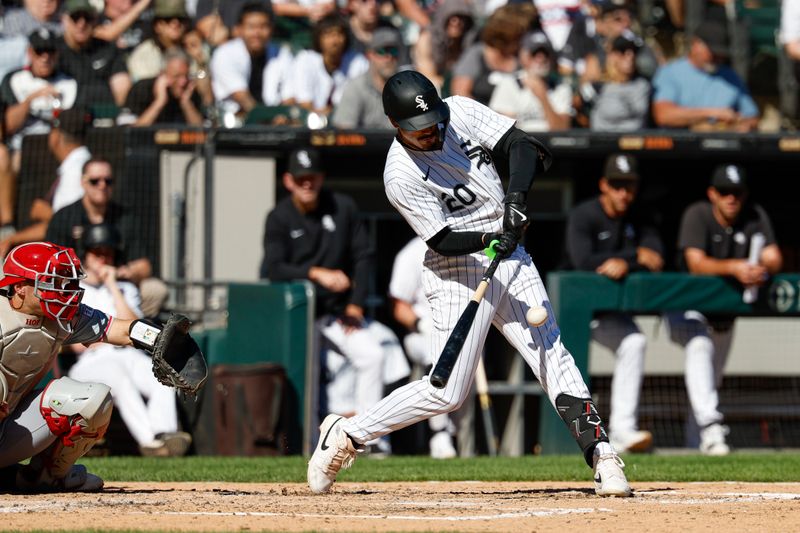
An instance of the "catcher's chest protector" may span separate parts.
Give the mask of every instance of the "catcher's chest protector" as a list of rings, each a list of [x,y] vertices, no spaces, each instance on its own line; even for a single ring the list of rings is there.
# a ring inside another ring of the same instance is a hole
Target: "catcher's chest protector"
[[[13,412],[22,397],[37,384],[32,382],[44,368],[49,368],[67,335],[53,320],[21,313],[12,308],[7,298],[0,298],[0,374],[0,389],[6,389],[0,392],[0,400],[4,398],[8,405],[8,412]]]

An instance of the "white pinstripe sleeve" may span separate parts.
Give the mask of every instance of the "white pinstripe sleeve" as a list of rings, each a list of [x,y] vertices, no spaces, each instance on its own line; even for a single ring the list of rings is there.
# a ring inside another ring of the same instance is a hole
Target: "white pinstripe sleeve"
[[[459,107],[461,110],[469,119],[467,123],[473,138],[480,142],[487,150],[492,150],[505,133],[515,124],[515,120],[500,114],[492,110],[486,106],[466,97],[455,96],[447,99],[449,105]]]
[[[418,236],[425,242],[448,225],[439,202],[431,192],[424,188],[396,180],[391,180],[386,185],[386,191],[387,197],[392,205],[404,218]]]

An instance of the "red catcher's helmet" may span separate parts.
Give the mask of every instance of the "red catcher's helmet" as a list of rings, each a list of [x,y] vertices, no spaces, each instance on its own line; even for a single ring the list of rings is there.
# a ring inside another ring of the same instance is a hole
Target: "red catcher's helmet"
[[[70,322],[77,312],[84,292],[79,283],[85,276],[81,263],[73,249],[59,246],[49,242],[35,242],[19,245],[10,251],[3,264],[3,272],[5,276],[0,282],[0,288],[26,280],[34,280],[34,294],[38,297],[45,316],[54,320],[66,331],[71,331]]]

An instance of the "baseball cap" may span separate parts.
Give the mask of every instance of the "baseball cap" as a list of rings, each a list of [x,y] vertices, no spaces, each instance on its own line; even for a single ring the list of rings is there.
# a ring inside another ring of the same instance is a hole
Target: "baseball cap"
[[[522,40],[522,47],[532,53],[543,49],[552,55],[553,51],[550,41],[546,35],[540,31],[533,31],[535,32],[530,32],[525,35]]]
[[[156,0],[154,4],[153,13],[155,18],[167,19],[174,18],[189,19],[185,4],[185,0]]]
[[[369,49],[374,50],[385,47],[400,47],[402,44],[402,39],[398,30],[386,27],[379,27],[374,32],[369,44]]]
[[[321,163],[321,158],[319,152],[314,149],[306,148],[296,150],[290,155],[288,167],[288,172],[294,176],[298,176],[321,173],[324,173],[325,171]]]
[[[704,42],[709,48],[713,54],[723,57],[729,57],[730,54],[729,39],[726,25],[715,21],[704,21],[695,31],[694,36]]]
[[[56,50],[56,39],[54,34],[44,27],[40,27],[29,34],[28,38],[30,46],[36,51],[47,50]]]
[[[53,119],[52,126],[76,138],[83,139],[92,120],[92,116],[85,109],[73,107],[62,111]]]
[[[93,15],[97,14],[96,10],[89,0],[67,0],[64,4],[64,12],[69,15],[80,12],[89,13]]]
[[[731,164],[717,166],[714,170],[712,175],[711,186],[719,190],[727,189],[728,190],[747,191],[746,173],[742,166]]]
[[[630,8],[626,0],[601,0],[594,2],[599,9],[601,16],[615,11],[624,9],[629,10]]]
[[[616,153],[618,154],[611,154],[606,160],[604,169],[604,177],[608,180],[639,180],[637,160],[633,157],[626,154]]]
[[[614,39],[611,45],[611,50],[619,52],[624,52],[628,50],[638,51],[643,46],[642,40],[632,32],[625,31]]]
[[[84,250],[88,250],[106,247],[116,250],[120,250],[121,240],[120,233],[116,227],[107,223],[100,223],[91,225],[85,228],[82,238],[82,245]]]

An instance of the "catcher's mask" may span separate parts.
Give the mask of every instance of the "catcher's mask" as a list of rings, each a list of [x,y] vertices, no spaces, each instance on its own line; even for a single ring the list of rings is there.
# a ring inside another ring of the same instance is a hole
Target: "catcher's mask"
[[[439,138],[437,149],[441,148],[450,117],[450,108],[440,97],[433,83],[421,73],[411,70],[405,70],[396,73],[387,81],[382,93],[382,98],[384,113],[402,129],[408,131],[419,131],[438,124],[437,130]]]
[[[80,287],[80,280],[86,277],[80,261],[72,249],[45,242],[34,242],[20,245],[9,252],[3,264],[3,272],[5,276],[0,282],[0,287],[6,287],[25,280],[32,280],[34,284],[34,295],[38,298],[45,317],[55,320],[64,331],[72,332],[71,322],[77,311],[85,290]]]

